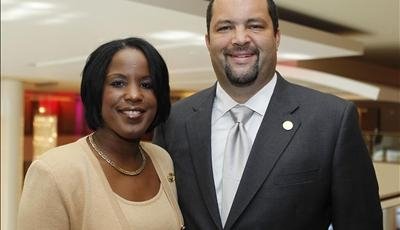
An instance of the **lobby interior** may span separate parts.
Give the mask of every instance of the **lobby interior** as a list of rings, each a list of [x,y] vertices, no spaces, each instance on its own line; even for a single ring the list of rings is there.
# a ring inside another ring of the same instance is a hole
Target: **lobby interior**
[[[116,0],[112,1],[102,0],[51,0],[28,1],[16,0],[1,0],[1,229],[14,229],[18,202],[25,173],[31,162],[47,149],[73,141],[91,132],[85,125],[79,91],[82,68],[89,53],[103,42],[136,35],[153,43],[166,60],[170,73],[171,101],[175,102],[215,83],[215,76],[204,41],[206,1],[202,0]],[[281,44],[279,48],[277,70],[289,81],[353,101],[358,107],[360,123],[367,147],[373,160],[380,188],[381,203],[384,213],[385,230],[400,229],[400,6],[398,0],[374,1],[370,0],[336,1],[300,0],[276,0],[280,16]]]

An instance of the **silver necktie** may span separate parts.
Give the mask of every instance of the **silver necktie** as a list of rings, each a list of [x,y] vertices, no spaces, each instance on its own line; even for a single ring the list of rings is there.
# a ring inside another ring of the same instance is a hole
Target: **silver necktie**
[[[245,124],[250,118],[254,111],[243,105],[237,105],[229,111],[235,124],[230,130],[228,136],[225,148],[223,166],[222,189],[221,216],[222,224],[225,225],[231,207],[245,167],[248,155],[251,149],[251,141],[244,127]]]

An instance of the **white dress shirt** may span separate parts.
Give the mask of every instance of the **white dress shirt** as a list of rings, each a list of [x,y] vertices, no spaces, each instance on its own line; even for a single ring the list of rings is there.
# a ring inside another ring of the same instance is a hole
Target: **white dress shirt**
[[[230,129],[234,124],[234,122],[228,112],[232,108],[238,103],[229,96],[220,85],[221,84],[217,83],[216,94],[212,110],[211,131],[211,144],[212,164],[217,200],[220,213],[221,213],[222,182],[223,166],[225,145],[227,141],[228,133]],[[262,122],[266,110],[276,84],[277,77],[276,72],[272,79],[268,83],[246,102],[242,104],[255,111],[246,124],[245,128],[251,140],[251,145],[253,144],[259,128]],[[247,162],[248,156],[249,155],[245,156]]]

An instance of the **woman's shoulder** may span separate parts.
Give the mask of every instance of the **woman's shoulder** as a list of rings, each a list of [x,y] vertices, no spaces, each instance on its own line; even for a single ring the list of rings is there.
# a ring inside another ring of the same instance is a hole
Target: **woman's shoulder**
[[[80,167],[80,165],[87,161],[85,160],[86,154],[85,152],[86,150],[84,145],[86,145],[85,138],[81,138],[76,141],[68,144],[67,144],[53,148],[47,151],[37,158],[31,165],[40,165],[44,166],[50,170],[55,171],[71,171],[72,168],[76,167]]]
[[[84,137],[82,137],[74,142],[63,145],[58,146],[48,150],[39,157],[38,160],[49,161],[55,161],[59,160],[60,161],[67,160],[79,157],[81,157],[80,153],[84,152],[83,146],[86,142]]]
[[[159,146],[149,142],[141,142],[141,145],[146,152],[146,153],[150,155],[151,158],[155,159],[161,164],[165,164],[172,167],[172,160],[169,154],[166,150]]]

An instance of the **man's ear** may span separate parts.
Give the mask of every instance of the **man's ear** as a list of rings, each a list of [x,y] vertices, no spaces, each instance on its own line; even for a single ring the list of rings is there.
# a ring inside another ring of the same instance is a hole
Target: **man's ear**
[[[276,49],[278,50],[280,43],[281,34],[279,29],[278,29],[275,35],[276,42],[275,40],[276,44]]]
[[[204,37],[207,48],[210,49],[209,47],[210,45],[210,41],[209,34],[205,34],[205,36]]]

